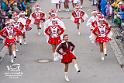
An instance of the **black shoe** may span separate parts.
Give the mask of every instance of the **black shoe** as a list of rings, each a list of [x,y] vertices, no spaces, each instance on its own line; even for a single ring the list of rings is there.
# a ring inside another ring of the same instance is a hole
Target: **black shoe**
[[[16,60],[16,56],[14,56],[14,60]]]
[[[13,57],[16,59],[16,56]]]
[[[116,39],[120,39],[122,37],[120,36],[116,36]]]
[[[81,72],[79,69],[77,72]]]
[[[19,41],[15,41],[18,43],[19,43]]]
[[[1,62],[3,58],[1,56],[0,58],[0,62]]]
[[[107,54],[104,55],[107,56]]]
[[[19,44],[22,45],[22,43]]]

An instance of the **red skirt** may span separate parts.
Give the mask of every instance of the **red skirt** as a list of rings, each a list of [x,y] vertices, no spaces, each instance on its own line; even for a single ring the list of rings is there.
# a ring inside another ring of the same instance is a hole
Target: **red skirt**
[[[16,38],[11,38],[13,39],[6,38],[4,45],[7,46],[8,46],[12,43],[15,43],[16,42]]]
[[[35,24],[39,24],[41,20],[42,19],[35,19],[34,25]]]
[[[23,33],[17,33],[16,35],[17,37],[23,35]]]
[[[112,39],[107,37],[107,36],[105,37],[97,37],[96,40],[97,43],[102,43],[107,42],[111,40]]]
[[[17,33],[17,35],[16,33],[17,37],[22,35],[22,33]]]
[[[80,23],[79,20],[81,19],[77,18],[74,18],[74,23]]]
[[[52,38],[51,36],[48,41],[49,44],[60,44],[61,42],[61,41],[60,37]]]
[[[61,63],[71,63],[73,59],[76,59],[76,56],[72,53],[70,52],[68,53],[64,55],[63,56],[63,60],[62,58]]]

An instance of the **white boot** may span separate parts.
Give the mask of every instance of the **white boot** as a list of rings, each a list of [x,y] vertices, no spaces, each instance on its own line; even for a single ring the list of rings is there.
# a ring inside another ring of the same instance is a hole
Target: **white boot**
[[[16,50],[17,53],[19,51],[17,47]]]
[[[53,60],[56,61],[56,56],[54,52],[53,55]]]
[[[27,43],[25,39],[24,38],[24,43],[26,46]]]
[[[70,11],[68,7],[67,12],[69,12]]]
[[[64,11],[68,12],[71,10],[67,9]]]
[[[107,56],[107,50],[108,49],[104,48],[104,55]]]
[[[65,72],[65,79],[68,83],[70,81],[68,75],[67,76],[68,72]]]
[[[42,29],[38,29],[38,35],[42,35],[41,34],[40,30]]]
[[[83,7],[84,6],[80,6],[81,10]]]
[[[65,9],[66,13],[68,10],[69,9]]]
[[[16,46],[16,52],[20,51],[19,50]]]
[[[42,33],[38,32],[38,36],[39,35]]]
[[[10,55],[11,59],[11,63],[14,63],[14,60],[13,55]]]
[[[81,34],[79,30],[78,35],[80,35]]]
[[[102,53],[101,58],[101,60],[104,61],[105,59],[104,55]]]
[[[103,55],[101,58],[101,59],[103,62],[105,58],[104,57]]]
[[[59,13],[61,10],[62,9],[58,9]]]
[[[59,60],[59,57],[57,57],[57,53],[55,53],[57,52],[53,53],[54,59],[55,62]]]
[[[20,38],[19,41],[20,45],[22,45],[22,38]]]
[[[75,64],[74,66],[77,72],[80,72],[80,70],[78,66],[78,64]]]
[[[90,35],[89,37],[91,40],[92,36],[92,35]]]
[[[13,51],[14,60],[16,57],[16,51]]]

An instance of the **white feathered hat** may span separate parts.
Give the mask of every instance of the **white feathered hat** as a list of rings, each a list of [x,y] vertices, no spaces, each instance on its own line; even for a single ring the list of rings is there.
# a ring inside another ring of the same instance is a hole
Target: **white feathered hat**
[[[90,13],[93,14],[97,14],[99,12],[96,10],[94,10]]]
[[[25,11],[21,11],[19,15],[26,15],[26,12]]]
[[[80,7],[80,5],[78,4],[76,4],[75,9],[79,9]]]
[[[11,19],[7,19],[5,23],[6,24],[4,25],[9,24],[11,23],[10,20]]]
[[[35,9],[40,9],[40,8],[39,4],[36,4],[35,7]]]
[[[14,18],[19,18],[19,17],[18,13],[14,12],[13,17]]]

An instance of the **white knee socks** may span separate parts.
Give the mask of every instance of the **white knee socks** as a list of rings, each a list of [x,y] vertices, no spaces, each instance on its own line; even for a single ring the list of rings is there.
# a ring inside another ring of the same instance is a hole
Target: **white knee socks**
[[[77,72],[81,71],[80,70],[78,66],[78,64],[74,64],[74,66]]]
[[[65,72],[65,79],[66,81],[70,81],[68,77],[68,72]]]
[[[16,57],[16,51],[13,51],[13,56]]]
[[[107,50],[108,49],[104,48],[104,54],[107,54]]]
[[[19,43],[23,44],[22,43],[22,38],[20,36],[19,41]]]

